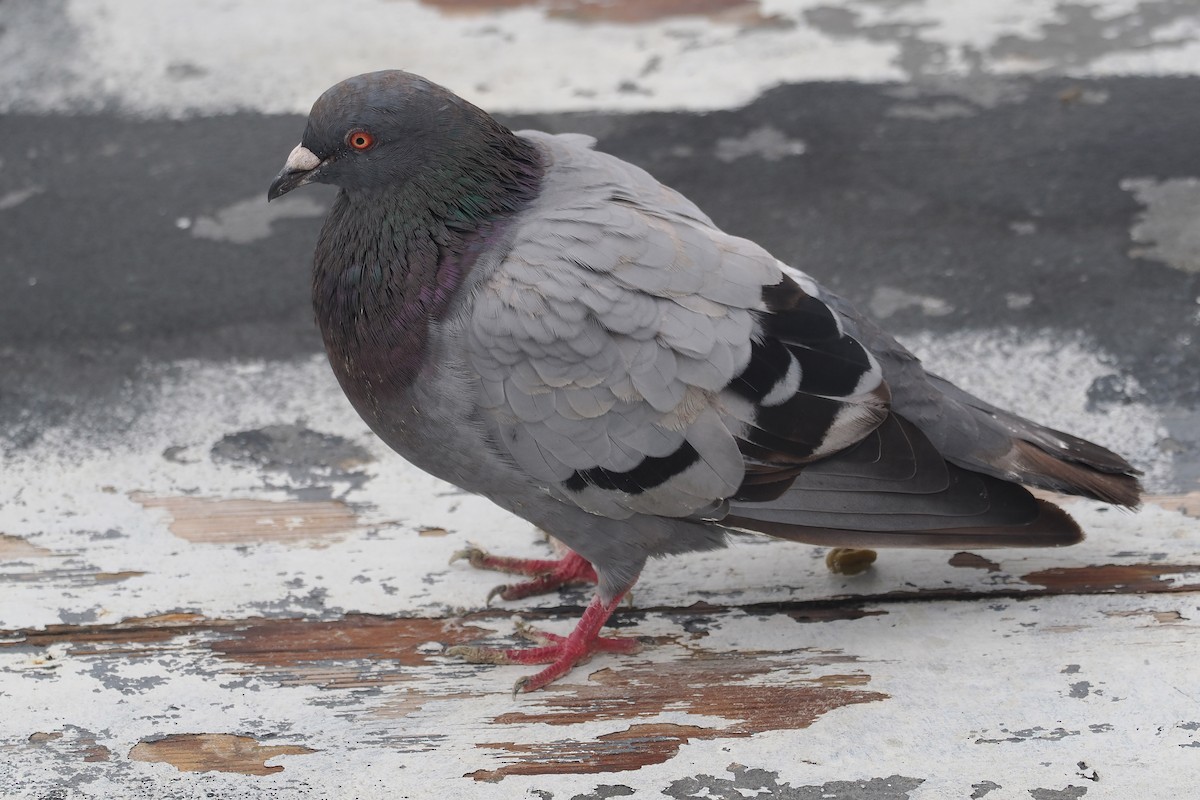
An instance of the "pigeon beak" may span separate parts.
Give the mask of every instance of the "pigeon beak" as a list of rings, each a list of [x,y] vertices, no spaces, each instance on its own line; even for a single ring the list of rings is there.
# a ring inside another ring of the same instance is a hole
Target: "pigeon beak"
[[[283,168],[272,183],[267,194],[268,202],[277,198],[292,190],[308,183],[314,179],[318,167],[323,163],[313,152],[301,145],[297,145],[290,153]]]

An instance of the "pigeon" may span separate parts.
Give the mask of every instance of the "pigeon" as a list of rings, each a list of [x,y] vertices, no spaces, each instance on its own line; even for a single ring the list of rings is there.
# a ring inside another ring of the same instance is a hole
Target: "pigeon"
[[[352,77],[325,91],[311,109],[302,138],[269,188],[268,201],[313,181],[340,187],[315,246],[312,276],[314,310],[333,372],[356,411],[384,442],[413,464],[534,524],[567,546],[561,559],[514,559],[471,549],[461,554],[478,567],[525,575],[529,580],[497,588],[503,598],[525,597],[579,582],[595,584],[595,593],[568,637],[521,627],[530,648],[458,647],[449,652],[477,662],[546,665],[514,691],[541,689],[596,653],[636,653],[638,641],[600,633],[650,558],[723,547],[733,534],[756,534],[835,548],[1058,546],[1081,541],[1081,529],[1069,515],[1022,484],[1134,508],[1140,501],[1139,473],[1122,457],[1098,445],[1040,425],[987,403],[924,369],[917,358],[847,302],[752,242],[722,231],[697,206],[636,166],[597,150],[590,136],[510,130],[483,110],[418,75],[391,69]]]

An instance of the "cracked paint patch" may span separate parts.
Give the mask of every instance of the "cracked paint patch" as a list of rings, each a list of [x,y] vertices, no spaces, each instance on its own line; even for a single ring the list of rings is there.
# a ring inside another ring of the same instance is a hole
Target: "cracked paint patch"
[[[49,750],[60,760],[71,763],[97,763],[110,761],[112,754],[108,747],[98,742],[96,733],[73,725],[66,725],[62,729],[46,732],[36,732],[29,735],[27,741],[29,745]]]
[[[306,113],[313,98],[336,78],[386,66],[402,66],[441,82],[495,111],[718,109],[745,103],[772,86],[797,81],[919,81],[925,94],[945,96],[899,113],[959,115],[1010,95],[1011,76],[1023,74],[1197,74],[1200,57],[1193,0],[1099,3],[1028,0],[1019,3],[839,0],[426,0],[411,2],[345,0],[339,23],[314,41],[308,19],[287,0],[229,6],[208,2],[167,9],[145,0],[61,0],[58,13],[10,12],[7,41],[28,43],[9,50],[5,65],[14,79],[0,85],[0,111],[58,112],[116,107],[125,111],[173,117],[254,109],[271,113]],[[227,233],[232,220],[214,217],[211,230]],[[261,30],[272,30],[272,47],[261,47]]]
[[[228,734],[192,733],[170,735],[156,739],[144,739],[131,749],[129,758],[136,761],[167,763],[182,772],[232,772],[256,776],[267,775],[282,771],[284,765],[267,765],[265,761],[284,755],[304,755],[319,752],[312,748],[295,745],[263,745],[252,737]]]
[[[1144,207],[1131,231],[1131,239],[1140,246],[1129,251],[1132,257],[1156,261],[1186,272],[1200,273],[1200,179],[1188,177],[1160,181],[1150,178],[1127,179],[1121,182],[1121,188],[1132,193]]]
[[[338,620],[314,621],[299,619],[257,621],[211,643],[210,649],[223,658],[256,667],[258,676],[277,680],[292,685],[308,683],[327,689],[359,688],[413,679],[411,668],[439,663],[443,645],[464,644],[487,632],[477,627],[449,620],[413,618],[390,619],[365,615],[351,615]],[[399,717],[420,706],[404,705]]]
[[[184,218],[176,222],[178,227],[189,230],[193,237],[237,244],[246,244],[270,237],[272,233],[272,224],[280,220],[322,217],[328,212],[327,204],[303,195],[293,198],[286,198],[267,204],[261,196],[257,195],[219,210],[213,217],[203,216],[191,221]]]
[[[542,11],[548,18],[587,23],[639,24],[672,18],[702,16],[719,23],[758,25],[784,22],[780,17],[768,17],[761,14],[759,0],[608,0],[602,3],[591,0],[419,0],[420,3],[449,13],[470,14],[482,14],[527,7]]]
[[[1026,582],[1042,586],[1051,591],[1079,594],[1114,592],[1183,592],[1200,590],[1200,564],[1129,564],[1055,568],[1028,573],[1021,578]]]
[[[344,437],[312,430],[298,424],[279,424],[228,434],[212,445],[210,453],[215,462],[235,464],[253,469],[286,474],[292,481],[309,486],[326,486],[332,482],[345,482],[358,489],[367,481],[367,474],[360,469],[375,460],[365,448]]]
[[[661,793],[677,800],[690,800],[694,798],[737,798],[760,797],[832,800],[907,800],[912,792],[924,783],[923,779],[894,775],[884,778],[855,781],[832,781],[819,785],[794,786],[788,783],[780,783],[778,772],[752,768],[734,763],[725,769],[733,778],[721,778],[708,774],[701,774],[673,782]]]
[[[1058,741],[1070,737],[1081,736],[1081,730],[1070,730],[1060,727],[1052,729],[1047,729],[1041,726],[1036,726],[1031,728],[1012,730],[1001,728],[1000,733],[1005,735],[1001,737],[987,738],[981,736],[975,739],[975,744],[1021,743],[1031,741]]]
[[[834,654],[796,654],[763,662],[735,653],[690,658],[684,661],[602,669],[591,674],[586,684],[558,684],[531,700],[531,709],[502,714],[491,721],[495,725],[528,725],[571,726],[585,718],[594,721],[632,721],[627,727],[591,739],[565,738],[533,742],[507,741],[481,742],[476,746],[496,751],[505,765],[468,774],[478,781],[494,782],[513,775],[575,774],[634,770],[671,759],[689,741],[746,737],[769,730],[796,730],[809,727],[827,712],[842,707],[885,700],[889,695],[859,688],[868,684],[871,675],[860,673],[811,676],[813,667],[855,662],[853,657]],[[730,720],[729,725],[711,727],[658,721],[634,722],[669,711]],[[628,703],[631,696],[639,698],[636,704]],[[760,681],[769,674],[771,683]]]
[[[1108,10],[1104,3],[1064,2],[1056,4],[1053,19],[1043,22],[1035,33],[1027,35],[1011,33],[999,37],[988,49],[988,54],[999,63],[1018,63],[1042,69],[1067,69],[1094,65],[1108,57],[1130,53],[1180,49],[1191,43],[1199,18],[1194,0],[1146,0],[1133,6]]]
[[[1030,794],[1036,800],[1078,800],[1086,795],[1088,788],[1080,786],[1069,785],[1063,789],[1057,790],[1042,788],[1028,790]]]
[[[992,781],[984,781],[972,785],[973,792],[970,796],[970,800],[979,800],[985,797],[993,791],[1002,788],[1002,786]]]

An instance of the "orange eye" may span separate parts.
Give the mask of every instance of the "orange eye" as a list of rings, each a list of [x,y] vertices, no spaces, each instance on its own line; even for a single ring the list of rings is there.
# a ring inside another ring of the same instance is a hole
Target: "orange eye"
[[[350,133],[347,137],[348,144],[354,149],[361,151],[369,149],[374,143],[374,139],[373,135],[366,131],[358,130]]]

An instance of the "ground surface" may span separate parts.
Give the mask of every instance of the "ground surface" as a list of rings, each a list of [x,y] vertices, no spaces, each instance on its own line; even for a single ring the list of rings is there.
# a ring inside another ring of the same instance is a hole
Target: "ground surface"
[[[1043,798],[1188,796],[1200,775],[1200,350],[1200,15],[1193,2],[884,2],[356,0],[331,17],[318,3],[226,3],[0,2],[0,705],[0,794],[16,797],[513,797]],[[548,552],[531,527],[418,473],[381,446],[351,412],[326,369],[308,309],[307,263],[330,193],[312,187],[266,207],[265,189],[299,135],[308,103],[329,84],[353,72],[404,66],[447,84],[519,127],[583,131],[692,197],[728,230],[755,239],[875,315],[938,370],[998,403],[1120,449],[1144,469],[1153,498],[1137,515],[1070,503],[1090,537],[1081,547],[1052,552],[886,553],[865,577],[830,577],[816,549],[762,541],[651,565],[616,626],[649,644],[640,656],[599,657],[547,692],[513,700],[506,690],[525,669],[469,667],[439,655],[445,646],[511,636],[513,614],[564,631],[588,597],[580,590],[487,610],[482,600],[498,578],[445,562],[468,542],[521,556]]]

